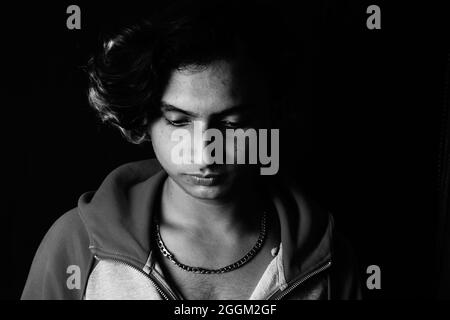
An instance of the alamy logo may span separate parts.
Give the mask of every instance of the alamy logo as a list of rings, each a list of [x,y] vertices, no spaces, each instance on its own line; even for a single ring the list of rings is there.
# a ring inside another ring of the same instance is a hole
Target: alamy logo
[[[379,6],[375,5],[371,5],[367,8],[366,13],[368,14],[372,14],[367,18],[366,25],[369,30],[377,29],[381,29],[381,10]]]
[[[79,266],[75,265],[69,265],[66,270],[66,273],[70,275],[69,276],[66,281],[66,285],[69,290],[78,289],[82,288],[81,287],[81,271]]]
[[[71,5],[67,7],[66,12],[68,14],[72,14],[67,18],[66,23],[66,25],[69,30],[77,29],[77,30],[81,29],[81,11],[79,6],[77,5]]]
[[[173,148],[171,152],[172,161],[176,164],[261,164],[260,171],[261,175],[273,175],[277,173],[279,168],[279,129],[257,129],[251,128],[245,129],[225,129],[225,137],[222,131],[214,128],[204,129],[204,125],[199,121],[194,121],[193,135],[189,130],[180,128],[173,131],[171,136],[171,140],[177,143]]]
[[[367,267],[366,273],[371,275],[367,278],[366,285],[369,290],[377,289],[381,289],[381,271],[379,266],[375,265],[371,265]]]

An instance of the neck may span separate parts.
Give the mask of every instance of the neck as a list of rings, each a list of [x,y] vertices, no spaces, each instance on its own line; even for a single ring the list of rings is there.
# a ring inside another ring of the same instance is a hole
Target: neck
[[[245,188],[245,192],[234,192],[235,195],[219,200],[206,200],[195,198],[186,192],[169,177],[164,184],[162,197],[161,212],[161,223],[177,228],[189,229],[193,231],[197,230],[204,233],[208,231],[215,232],[243,232],[259,228],[259,222],[262,212],[260,208],[255,206],[258,202],[254,188]]]

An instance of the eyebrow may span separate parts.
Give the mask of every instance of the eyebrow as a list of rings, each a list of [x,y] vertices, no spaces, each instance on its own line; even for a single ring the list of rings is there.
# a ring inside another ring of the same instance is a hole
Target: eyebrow
[[[182,109],[176,107],[170,104],[169,104],[162,102],[161,105],[161,110],[165,112],[177,112],[190,116],[196,116],[196,114]]]
[[[248,111],[251,107],[251,105],[245,104],[239,104],[220,112],[214,114],[214,116],[225,116],[233,113],[244,112]],[[194,117],[198,116],[198,114],[184,110],[167,103],[163,102],[161,104],[161,108],[163,112],[178,112],[184,114],[188,116]]]

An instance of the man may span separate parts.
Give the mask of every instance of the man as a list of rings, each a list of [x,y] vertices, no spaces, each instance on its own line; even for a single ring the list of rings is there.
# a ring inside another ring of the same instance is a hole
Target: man
[[[249,159],[257,141],[257,148],[268,148],[262,135],[239,144],[230,138],[212,152],[206,152],[212,141],[204,136],[214,131],[217,140],[228,131],[245,133],[277,130],[273,115],[280,111],[279,97],[283,95],[286,72],[292,72],[282,58],[282,46],[271,28],[257,23],[261,17],[255,16],[250,7],[231,2],[212,2],[195,1],[179,3],[147,20],[124,29],[104,42],[103,50],[89,62],[89,101],[104,121],[118,128],[130,142],[139,143],[150,140],[157,159],[126,164],[113,171],[96,192],[82,194],[76,208],[62,216],[48,232],[36,254],[22,298],[27,299],[341,299],[360,298],[360,293],[352,254],[344,240],[335,233],[332,216],[306,197],[295,183],[278,175],[262,176],[260,167],[264,164],[238,163],[239,153]],[[183,161],[175,161],[176,149],[183,143]],[[216,161],[221,151],[225,161]],[[173,137],[189,137],[181,142]],[[277,146],[271,144],[270,149],[274,152]]]

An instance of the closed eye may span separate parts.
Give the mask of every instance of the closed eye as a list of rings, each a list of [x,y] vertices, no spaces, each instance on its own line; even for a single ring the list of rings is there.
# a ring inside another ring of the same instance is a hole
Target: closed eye
[[[224,119],[220,121],[220,125],[226,128],[244,128],[250,125],[249,120],[249,118],[245,116],[232,116],[234,117],[229,117]]]
[[[190,122],[191,121],[187,119],[177,120],[172,120],[165,118],[166,122],[170,125],[178,127],[180,127],[188,125]]]
[[[242,122],[228,121],[222,121],[222,125],[225,127],[230,128],[237,128],[242,127]]]

